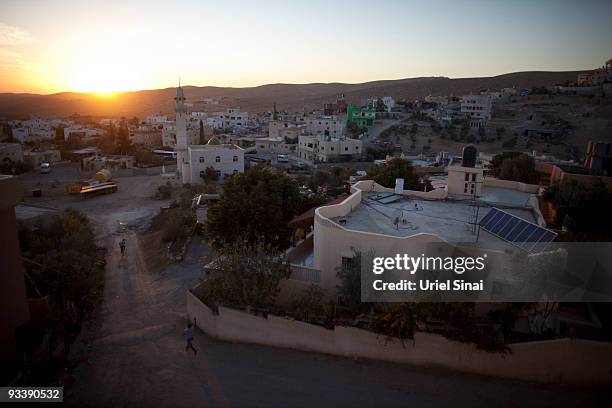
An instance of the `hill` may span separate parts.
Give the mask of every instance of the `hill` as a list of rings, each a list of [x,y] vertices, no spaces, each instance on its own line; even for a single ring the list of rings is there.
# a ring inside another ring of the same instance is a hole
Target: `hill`
[[[194,101],[203,98],[227,98],[229,104],[251,112],[270,111],[275,101],[279,110],[290,112],[321,107],[322,103],[334,101],[337,94],[344,93],[348,102],[356,104],[370,95],[382,96],[391,95],[397,100],[403,99],[412,100],[430,95],[461,95],[485,89],[499,89],[505,87],[530,88],[534,86],[546,86],[576,79],[577,71],[559,72],[534,71],[513,73],[490,77],[449,79],[444,77],[429,77],[375,81],[357,84],[335,83],[289,84],[271,84],[254,87],[239,88],[221,87],[202,87],[188,86],[184,87],[188,101]],[[94,94],[67,92],[47,95],[7,93],[0,94],[0,117],[12,119],[17,118],[27,118],[31,114],[46,116],[68,116],[76,113],[80,115],[142,117],[152,113],[160,112],[169,114],[173,112],[174,88],[166,88],[122,93],[110,98],[102,98]]]

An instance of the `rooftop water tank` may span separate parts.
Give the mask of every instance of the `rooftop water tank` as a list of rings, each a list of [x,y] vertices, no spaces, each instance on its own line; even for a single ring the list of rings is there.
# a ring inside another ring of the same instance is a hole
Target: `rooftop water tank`
[[[396,179],[395,190],[395,194],[402,194],[402,193],[404,189],[404,179],[402,178],[398,178]]]
[[[467,145],[463,147],[462,152],[462,158],[461,165],[464,167],[475,167],[478,154],[476,147],[472,145]]]

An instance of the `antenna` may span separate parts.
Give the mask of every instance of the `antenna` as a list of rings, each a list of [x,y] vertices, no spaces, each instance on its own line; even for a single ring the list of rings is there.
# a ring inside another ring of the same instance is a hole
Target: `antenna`
[[[180,89],[180,75],[178,78],[178,86]]]

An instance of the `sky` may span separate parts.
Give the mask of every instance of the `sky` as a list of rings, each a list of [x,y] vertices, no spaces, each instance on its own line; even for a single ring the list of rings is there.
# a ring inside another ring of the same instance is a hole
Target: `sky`
[[[612,56],[612,1],[520,0],[433,0],[363,1],[359,0],[211,1],[108,0],[104,1],[0,0],[0,92],[52,93],[66,91],[103,93],[175,86],[180,75],[182,84],[243,87],[270,83],[359,82],[427,76],[468,77],[489,76],[520,71],[539,70],[556,71],[590,69],[600,66]]]

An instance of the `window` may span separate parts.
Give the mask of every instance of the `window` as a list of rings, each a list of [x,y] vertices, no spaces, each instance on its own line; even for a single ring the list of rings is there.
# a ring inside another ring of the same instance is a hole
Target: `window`
[[[204,177],[205,176],[205,172],[206,171],[202,170],[199,172],[200,177]]]
[[[348,151],[348,146],[346,146],[345,149],[345,151]]]
[[[465,181],[469,181],[469,173],[465,173]]]
[[[233,162],[238,162],[238,156],[233,156]]]
[[[220,156],[216,156],[215,160],[216,162],[220,162],[221,160]]]
[[[204,156],[200,156],[199,158],[199,162],[202,163],[206,162],[205,161],[205,160]]]
[[[331,151],[334,151],[334,147],[331,147]]]
[[[350,269],[353,265],[354,261],[352,257],[342,257],[342,270],[346,271]]]
[[[476,173],[472,174],[472,181],[475,182],[476,180]]]
[[[238,172],[238,170],[234,169],[233,172],[233,174],[237,174]]]

